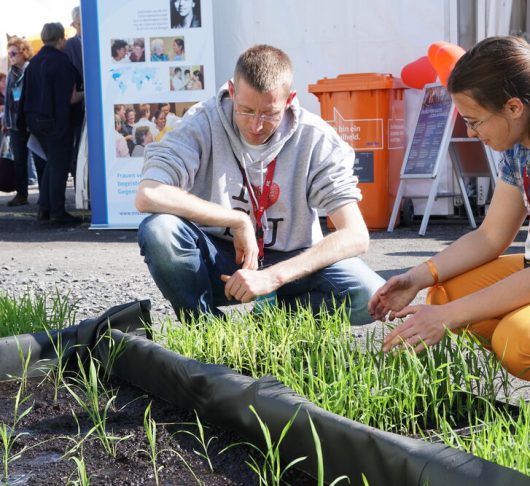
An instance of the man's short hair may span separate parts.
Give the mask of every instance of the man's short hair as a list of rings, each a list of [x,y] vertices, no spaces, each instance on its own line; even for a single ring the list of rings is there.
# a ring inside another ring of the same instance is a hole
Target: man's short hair
[[[255,45],[242,53],[239,58],[236,64],[234,74],[234,82],[237,86],[238,79],[243,78],[252,88],[261,93],[268,92],[280,87],[284,88],[286,92],[290,91],[293,79],[293,70],[291,61],[285,52],[277,48],[267,45]]]
[[[136,144],[141,145],[143,144],[144,140],[145,136],[146,137],[150,130],[148,126],[140,126],[136,128],[135,133],[135,140]]]
[[[41,36],[42,42],[46,45],[55,45],[60,39],[64,39],[65,35],[65,31],[63,26],[60,22],[45,23],[41,32]]]

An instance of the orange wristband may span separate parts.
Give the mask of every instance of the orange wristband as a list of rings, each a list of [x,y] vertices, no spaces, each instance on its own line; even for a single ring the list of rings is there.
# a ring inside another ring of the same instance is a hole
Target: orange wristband
[[[432,260],[428,260],[424,263],[426,263],[432,276],[434,280],[432,286],[435,287],[438,285],[439,280],[439,276],[438,271],[436,266]]]

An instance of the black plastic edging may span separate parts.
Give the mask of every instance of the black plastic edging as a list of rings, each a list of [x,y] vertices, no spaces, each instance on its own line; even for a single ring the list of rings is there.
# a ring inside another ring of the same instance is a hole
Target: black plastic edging
[[[43,360],[47,360],[47,364],[57,362],[52,340],[61,339],[64,351],[63,359],[69,359],[71,368],[78,364],[74,356],[86,357],[89,350],[107,364],[110,345],[122,342],[126,345],[113,363],[112,374],[182,408],[195,409],[201,418],[211,423],[231,428],[254,444],[262,443],[262,433],[256,418],[249,408],[252,404],[259,416],[268,425],[273,441],[277,441],[285,424],[297,413],[291,429],[284,439],[281,451],[284,461],[306,456],[306,460],[296,466],[316,478],[317,469],[315,448],[308,417],[313,420],[322,445],[326,480],[330,482],[343,474],[350,478],[350,484],[362,486],[361,472],[365,475],[370,485],[399,486],[403,485],[432,486],[530,486],[530,478],[518,472],[440,444],[434,444],[385,432],[327,412],[300,396],[270,376],[257,380],[237,373],[225,366],[205,364],[176,354],[140,336],[145,334],[144,325],[150,326],[150,301],[141,301],[114,307],[98,317],[50,334],[38,333],[0,339],[0,380],[22,375],[21,356],[30,356],[29,375],[33,376],[45,373],[42,367]],[[111,328],[111,340],[99,338]]]
[[[112,307],[99,317],[84,320],[80,324],[57,331],[43,332],[0,338],[0,381],[21,376],[23,369],[23,360],[29,356],[28,377],[43,376],[48,368],[56,364],[58,359],[54,348],[61,345],[63,352],[62,357],[63,361],[68,361],[70,368],[77,368],[77,360],[71,359],[78,354],[83,360],[88,350],[94,347],[98,338],[106,328],[119,329],[125,332],[140,334],[146,334],[144,324],[149,329],[151,325],[150,314],[150,301],[143,300]]]
[[[317,467],[315,448],[308,417],[312,419],[322,444],[326,481],[330,482],[342,475],[348,476],[352,485],[362,485],[361,472],[365,475],[370,485],[399,486],[403,485],[432,486],[529,486],[530,478],[518,472],[444,445],[425,442],[372,428],[323,410],[294,392],[270,376],[257,380],[237,373],[225,366],[205,364],[177,354],[145,339],[113,330],[111,335],[115,342],[126,342],[125,350],[114,364],[112,374],[182,408],[195,409],[201,418],[211,423],[233,429],[252,443],[261,444],[263,438],[259,424],[248,406],[253,405],[259,416],[268,426],[274,441],[278,439],[284,426],[298,410],[297,416],[283,442],[282,457],[287,462],[304,455],[308,458],[296,466],[315,478]],[[100,353],[105,356],[106,351],[102,342]]]

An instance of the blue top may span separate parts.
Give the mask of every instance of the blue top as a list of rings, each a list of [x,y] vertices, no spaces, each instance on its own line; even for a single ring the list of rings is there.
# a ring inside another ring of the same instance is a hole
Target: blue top
[[[167,61],[169,60],[168,55],[164,53],[159,55],[152,53],[151,56],[151,61]]]

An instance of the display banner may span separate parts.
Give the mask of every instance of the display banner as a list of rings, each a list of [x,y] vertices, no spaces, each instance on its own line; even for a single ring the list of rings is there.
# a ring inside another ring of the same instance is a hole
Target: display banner
[[[88,135],[89,178],[92,228],[136,228],[145,215],[138,212],[134,206],[136,190],[140,180],[145,146],[162,139],[193,104],[213,96],[215,92],[212,0],[130,0],[126,2],[115,0],[81,0],[86,108]]]

